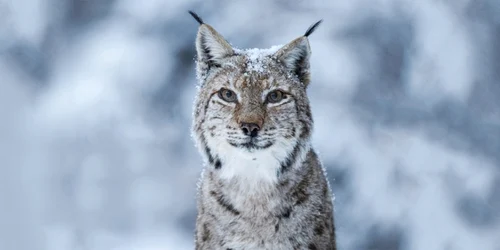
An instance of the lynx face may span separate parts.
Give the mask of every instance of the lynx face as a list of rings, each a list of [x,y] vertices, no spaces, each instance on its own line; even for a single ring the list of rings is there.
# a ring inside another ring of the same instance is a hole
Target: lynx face
[[[309,80],[309,65],[310,49],[307,36],[299,37],[286,45],[263,50],[254,49],[242,50],[232,48],[227,41],[210,26],[201,22],[196,42],[197,52],[197,74],[200,81],[200,85],[195,107],[193,133],[198,143],[198,147],[206,157],[209,163],[217,169],[233,160],[237,156],[252,160],[258,159],[262,162],[276,162],[277,168],[284,168],[297,158],[300,150],[309,139],[312,126],[312,120],[306,90]],[[314,30],[315,26],[305,33],[307,35]],[[242,164],[234,162],[235,166]]]
[[[209,81],[205,82],[203,87],[210,95],[207,100],[201,101],[206,103],[205,112],[205,120],[201,130],[209,132],[204,134],[207,140],[215,140],[221,143],[226,143],[241,150],[251,152],[267,149],[274,146],[282,146],[295,143],[301,129],[300,116],[297,111],[297,106],[307,106],[305,86],[290,76],[270,58],[264,58],[266,71],[261,73],[248,68],[255,62],[249,60],[248,55],[239,55],[230,59],[231,63],[221,66]]]

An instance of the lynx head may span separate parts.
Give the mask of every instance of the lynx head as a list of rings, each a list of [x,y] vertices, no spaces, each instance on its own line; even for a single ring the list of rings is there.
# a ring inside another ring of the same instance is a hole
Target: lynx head
[[[249,159],[264,154],[271,155],[283,165],[292,160],[289,158],[308,145],[312,127],[312,119],[306,89],[310,81],[309,60],[311,54],[308,37],[320,23],[320,21],[311,26],[304,35],[283,46],[275,46],[266,50],[253,49],[241,50],[233,47],[213,28],[205,23],[195,14],[190,12],[200,24],[196,39],[197,61],[197,75],[200,82],[194,113],[193,134],[201,151],[215,168],[220,168],[224,164],[223,159],[235,154],[246,155]]]

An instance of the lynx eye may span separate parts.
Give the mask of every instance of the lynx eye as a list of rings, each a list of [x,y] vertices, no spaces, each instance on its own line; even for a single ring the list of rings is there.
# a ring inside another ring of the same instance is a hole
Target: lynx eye
[[[270,92],[267,96],[267,102],[270,103],[275,103],[279,102],[283,99],[286,98],[284,93],[283,92],[279,90],[277,90]]]
[[[218,94],[220,98],[227,102],[236,102],[237,98],[236,94],[232,91],[228,89],[223,88],[219,90]]]

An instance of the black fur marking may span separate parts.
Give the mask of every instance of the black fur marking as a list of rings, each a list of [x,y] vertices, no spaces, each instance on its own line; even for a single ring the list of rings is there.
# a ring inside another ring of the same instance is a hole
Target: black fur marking
[[[299,121],[302,122],[303,126],[303,127],[299,136],[299,137],[304,139],[308,137],[309,135],[310,137],[311,130],[310,132],[310,127],[308,125],[306,121],[302,120]]]
[[[304,36],[308,37],[310,35],[314,32],[317,27],[321,24],[323,20],[320,20],[315,23],[316,24],[311,25],[305,33]]]
[[[293,208],[289,207],[278,217],[281,218],[289,218],[292,211],[292,209]]]
[[[204,24],[204,23],[201,17],[194,12],[192,11],[188,11],[191,15],[200,25]]]
[[[232,142],[230,142],[228,141],[229,144],[234,147],[238,148],[255,149],[259,150],[266,149],[273,145],[273,143],[271,142],[269,142],[262,146],[259,146],[254,143],[250,142],[239,144]]]
[[[215,169],[220,169],[222,165],[220,160],[218,159],[217,160],[216,158],[215,163],[214,165]]]
[[[291,193],[291,195],[295,201],[295,205],[300,205],[304,203],[304,202],[308,200],[310,195],[307,189],[311,184],[310,182],[312,178],[313,173],[313,169],[309,167],[306,174],[303,178],[294,188]]]
[[[207,102],[205,104],[203,114],[206,114],[207,112],[207,110],[209,106],[210,102],[214,95],[218,93],[219,92],[213,92],[215,93],[211,93],[209,97]]]
[[[287,158],[282,162],[281,161],[281,166],[280,170],[281,174],[282,174],[292,167],[291,166],[295,163],[295,162],[300,150],[300,145],[297,143],[294,148],[293,150]]]
[[[201,45],[203,49],[204,58],[199,58],[202,59],[206,59],[208,65],[211,66],[212,66],[211,62],[213,58],[211,54],[211,52],[209,48],[206,44],[206,40],[205,35],[202,35],[200,38]]]
[[[323,235],[323,234],[325,230],[325,227],[321,224],[317,224],[319,225],[316,225],[315,229],[314,227],[315,234],[320,236]]]
[[[211,238],[211,234],[207,224],[205,222],[203,225],[202,237],[202,241],[207,241]]]
[[[311,250],[317,250],[318,249],[314,243],[310,243],[308,246],[308,249]]]
[[[310,136],[312,123],[313,123],[311,112],[309,108],[306,108],[305,112],[307,117],[309,118],[309,121],[303,119],[299,119],[299,120],[303,126],[303,127],[299,136],[300,138],[304,139]],[[299,118],[302,112],[300,107],[297,104],[296,106],[296,114]]]
[[[301,190],[297,190],[297,192],[292,195],[296,198],[296,205],[300,205],[306,201],[309,197],[309,194],[303,189]]]
[[[279,221],[275,226],[275,232],[278,232],[279,230]]]
[[[215,117],[210,117],[209,121],[210,120],[224,120],[224,118],[219,116],[213,116]],[[217,101],[212,100],[212,104],[213,104]]]
[[[225,199],[222,194],[219,194],[214,191],[210,191],[210,193],[216,200],[220,206],[221,206],[234,215],[238,216],[241,213],[235,209],[232,204],[228,203]]]
[[[207,146],[205,146],[205,152],[208,158],[210,164],[214,164],[214,158],[209,147]]]
[[[211,149],[207,146],[205,136],[202,135],[200,139],[201,139],[201,141],[204,146],[204,150],[209,162],[209,164],[214,166],[216,170],[217,169],[220,169],[222,165],[222,164],[219,158],[218,157],[213,155]]]
[[[295,69],[294,72],[301,82],[304,82],[304,77],[305,75],[303,71],[304,65],[306,64],[306,60],[307,56],[306,52],[301,50],[299,57],[296,59],[294,63],[295,63],[294,68]]]

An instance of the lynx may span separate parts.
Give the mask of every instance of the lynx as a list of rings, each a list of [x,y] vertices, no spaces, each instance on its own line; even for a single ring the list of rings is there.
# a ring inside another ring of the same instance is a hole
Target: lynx
[[[194,109],[192,135],[205,162],[198,189],[198,213],[196,223],[195,242],[197,250],[219,249],[232,250],[270,249],[274,250],[307,249],[336,250],[332,195],[322,166],[317,155],[311,146],[311,134],[313,122],[306,90],[310,81],[309,60],[311,54],[308,37],[322,21],[311,26],[304,35],[283,46],[275,46],[267,50],[253,49],[242,50],[234,48],[213,28],[207,24],[195,13],[189,12],[200,24],[196,39],[197,63],[197,76],[200,83]]]

